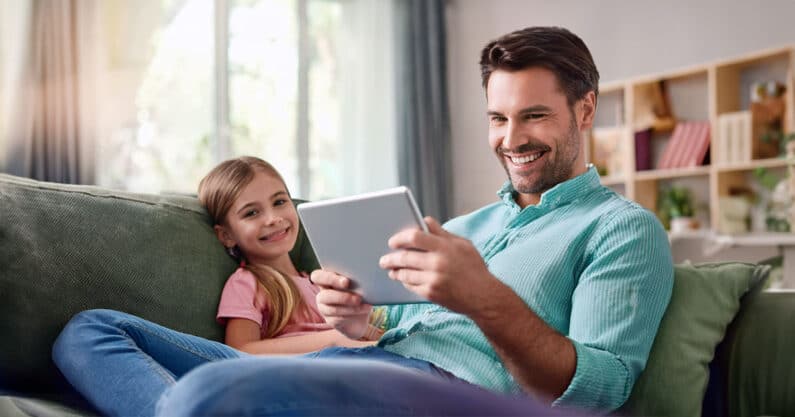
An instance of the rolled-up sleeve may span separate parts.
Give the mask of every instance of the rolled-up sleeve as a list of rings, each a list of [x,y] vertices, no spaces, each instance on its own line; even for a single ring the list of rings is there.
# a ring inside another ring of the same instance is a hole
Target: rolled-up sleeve
[[[655,217],[648,211],[639,208],[615,214],[589,240],[585,266],[572,296],[572,310],[568,335],[576,350],[577,361],[575,373],[568,387],[552,405],[572,406],[608,412],[619,408],[627,399],[636,380],[644,368],[660,322],[670,300],[673,284],[673,267],[667,235]]]

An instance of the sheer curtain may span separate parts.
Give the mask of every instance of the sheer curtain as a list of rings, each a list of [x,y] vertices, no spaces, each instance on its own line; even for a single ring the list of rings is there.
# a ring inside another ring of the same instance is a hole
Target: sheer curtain
[[[396,151],[396,109],[395,36],[394,25],[395,1],[350,0],[342,2],[342,20],[340,41],[337,49],[340,99],[340,116],[338,138],[340,194],[346,195],[398,185]]]
[[[26,0],[7,0],[0,3],[0,171],[5,171],[6,164],[6,147],[8,132],[7,126],[11,119],[14,104],[13,99],[14,91],[19,84],[23,65],[22,58],[28,47],[28,40],[27,33],[30,23],[30,3]]]
[[[6,158],[6,170],[12,174],[50,181],[73,183],[93,183],[93,133],[89,121],[93,112],[92,87],[92,45],[94,37],[96,0],[67,0],[59,1],[35,0],[28,3],[17,3],[16,13],[22,18],[14,29],[19,37],[14,39],[17,49],[10,55],[18,59],[7,61],[12,68],[4,76],[3,133],[8,151]]]

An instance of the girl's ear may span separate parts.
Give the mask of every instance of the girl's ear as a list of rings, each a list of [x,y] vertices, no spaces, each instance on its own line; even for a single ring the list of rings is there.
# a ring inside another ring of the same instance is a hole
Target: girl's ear
[[[237,242],[233,238],[231,234],[224,226],[218,225],[214,225],[213,228],[216,234],[217,239],[222,243],[225,248],[231,248],[235,246]]]

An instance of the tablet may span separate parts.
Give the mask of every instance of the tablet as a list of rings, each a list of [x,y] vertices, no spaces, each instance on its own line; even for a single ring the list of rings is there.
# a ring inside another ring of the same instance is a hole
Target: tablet
[[[352,282],[352,290],[361,295],[365,302],[371,304],[397,304],[427,302],[424,298],[408,290],[398,281],[390,279],[387,271],[379,267],[379,258],[392,251],[387,244],[389,238],[399,231],[412,228],[418,228],[427,232],[427,226],[409,189],[402,186],[385,190],[353,196],[299,204],[297,210],[301,221],[322,268],[350,278]]]

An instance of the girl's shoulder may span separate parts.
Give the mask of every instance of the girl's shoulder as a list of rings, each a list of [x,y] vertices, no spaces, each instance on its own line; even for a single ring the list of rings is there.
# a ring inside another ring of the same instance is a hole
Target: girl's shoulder
[[[238,267],[228,278],[226,284],[227,286],[232,285],[241,285],[255,287],[256,285],[256,276],[252,272],[247,269],[242,267]]]

